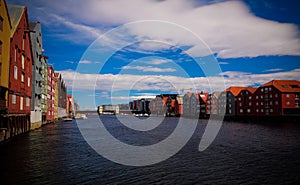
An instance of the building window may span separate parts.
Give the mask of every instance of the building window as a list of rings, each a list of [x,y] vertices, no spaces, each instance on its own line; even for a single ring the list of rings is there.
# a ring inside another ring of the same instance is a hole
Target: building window
[[[12,104],[16,104],[16,95],[12,95]]]
[[[239,97],[238,100],[241,101],[241,97]]]
[[[278,105],[278,101],[275,101],[275,104]]]
[[[249,102],[249,106],[252,106],[252,102]]]
[[[273,88],[269,87],[269,91],[273,90],[271,89]]]
[[[270,94],[270,98],[272,98],[272,94]]]
[[[260,98],[263,99],[263,95],[261,95]]]
[[[288,101],[287,100],[286,105],[290,105],[290,102]]]
[[[258,106],[258,104],[260,103],[256,102],[256,106]]]
[[[251,109],[247,109],[247,112],[250,113],[251,111]]]
[[[242,103],[239,103],[239,106],[242,106]]]
[[[259,112],[259,109],[256,109],[256,112]]]
[[[278,96],[278,94],[275,94],[275,98],[279,97]]]
[[[272,101],[270,101],[270,105],[272,105]]]
[[[240,113],[243,113],[243,109],[240,109]]]
[[[3,23],[4,19],[0,16],[0,31],[3,31]]]
[[[252,98],[252,96],[249,96],[249,100],[253,99]]]
[[[22,69],[24,69],[25,65],[25,57],[22,53]]]
[[[263,108],[262,110],[261,108],[261,112],[264,112]]]
[[[30,80],[31,80],[29,76],[28,79],[27,84],[29,88],[31,83]]]
[[[273,112],[273,109],[270,109],[270,112]]]
[[[262,87],[261,90],[262,93],[264,91]]]
[[[26,101],[26,107],[29,107],[30,105],[30,100],[27,96]]]
[[[0,42],[0,54],[2,54],[2,48],[3,44],[1,40]]]
[[[299,101],[296,101],[295,104],[296,107],[299,107]]]
[[[263,102],[261,102],[261,105],[263,105]]]
[[[24,82],[24,74],[22,72],[21,77],[21,82]]]
[[[23,110],[23,97],[20,97],[20,110]]]
[[[17,45],[14,51],[14,60],[16,63],[17,60]]]
[[[289,98],[290,96],[290,94],[286,94],[286,97]]]
[[[17,81],[18,77],[18,70],[17,66],[14,66],[14,79],[16,79]]]

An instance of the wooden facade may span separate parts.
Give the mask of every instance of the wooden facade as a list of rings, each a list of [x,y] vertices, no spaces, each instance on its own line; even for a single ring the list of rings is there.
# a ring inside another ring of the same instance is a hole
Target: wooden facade
[[[8,106],[8,99],[9,79],[9,74],[10,54],[10,45],[11,25],[8,10],[5,0],[0,0],[0,52],[0,115],[2,115],[6,113]]]
[[[300,82],[295,80],[273,80],[258,88],[254,94],[255,98],[255,116],[279,116],[300,115]]]
[[[42,67],[43,59],[43,52],[42,37],[41,26],[40,22],[31,22],[29,23],[30,27],[30,37],[31,41],[33,62],[32,69],[32,89],[31,110],[31,129],[33,129],[41,127],[42,123],[42,90],[43,86],[42,82],[43,78],[43,71]]]
[[[52,66],[48,66],[48,83],[47,90],[47,110],[46,119],[48,122],[52,122],[54,119],[54,99],[56,83],[54,74],[54,70]]]
[[[48,106],[47,103],[48,87],[48,68],[47,59],[46,61],[47,56],[43,56],[41,60],[42,62],[42,97],[41,101],[42,119],[42,124],[47,123],[46,117],[47,113]]]
[[[219,107],[218,100],[221,93],[222,92],[213,92],[213,93],[208,95],[206,109],[206,114],[209,115],[218,115],[219,113]]]
[[[11,21],[12,28],[11,35],[10,63],[9,78],[9,89],[8,114],[23,114],[30,115],[30,105],[32,94],[32,54],[31,49],[30,36],[29,31],[30,31],[27,12],[27,8],[23,6],[19,6],[9,5],[8,8]]]
[[[236,98],[236,115],[239,116],[254,116],[255,114],[255,105],[254,92],[258,89],[256,88],[245,87],[244,89],[240,91]]]

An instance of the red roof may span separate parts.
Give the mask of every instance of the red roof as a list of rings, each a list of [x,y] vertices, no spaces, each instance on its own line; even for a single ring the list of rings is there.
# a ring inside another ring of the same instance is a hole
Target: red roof
[[[230,92],[235,96],[237,96],[242,90],[246,90],[247,87],[245,87],[233,86],[228,88],[227,87],[226,92]]]
[[[247,87],[246,90],[247,90],[251,93],[253,94],[257,89],[258,88]]]
[[[264,87],[269,86],[273,86],[279,90],[279,91],[284,92],[300,92],[300,81],[292,80],[273,80],[261,86]]]
[[[205,103],[209,95],[209,93],[205,92],[197,92],[196,94],[195,92],[195,96],[196,96],[198,100],[199,96]]]

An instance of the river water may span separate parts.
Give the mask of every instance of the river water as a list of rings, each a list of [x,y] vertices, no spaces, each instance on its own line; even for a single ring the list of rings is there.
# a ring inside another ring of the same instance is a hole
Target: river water
[[[255,124],[231,122],[224,122],[215,140],[205,151],[199,152],[198,148],[201,137],[207,124],[207,120],[200,120],[192,137],[184,147],[175,155],[166,160],[156,164],[139,167],[127,166],[115,163],[101,156],[90,147],[82,136],[75,121],[50,124],[29,133],[24,134],[13,139],[8,142],[0,144],[0,184],[105,184],[300,184],[300,124],[293,123],[269,124]],[[116,138],[129,144],[146,145],[158,142],[172,133],[179,118],[166,118],[163,123],[152,131],[134,133],[131,129],[126,129],[121,124],[117,122],[114,116],[105,116],[100,119],[106,124],[107,128]],[[90,115],[87,120],[82,120],[81,123],[88,124],[99,119],[97,115]]]

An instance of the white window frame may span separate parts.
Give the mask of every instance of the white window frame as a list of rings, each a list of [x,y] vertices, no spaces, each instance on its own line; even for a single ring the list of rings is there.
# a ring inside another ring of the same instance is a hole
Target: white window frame
[[[28,79],[27,86],[30,87],[31,81],[30,77],[28,77],[27,81]]]
[[[27,96],[26,101],[26,107],[29,107],[30,105],[30,100]]]
[[[12,96],[12,104],[16,104],[16,95],[14,93]]]
[[[14,66],[14,79],[16,79],[17,81],[18,77],[18,67],[16,66]]]
[[[25,76],[22,72],[21,77],[21,82],[24,82],[24,76]]]
[[[21,58],[22,65],[22,69],[26,68],[25,67],[25,57],[22,53],[22,60]]]
[[[24,101],[22,96],[21,98],[20,96],[20,110],[23,110],[23,101]]]

